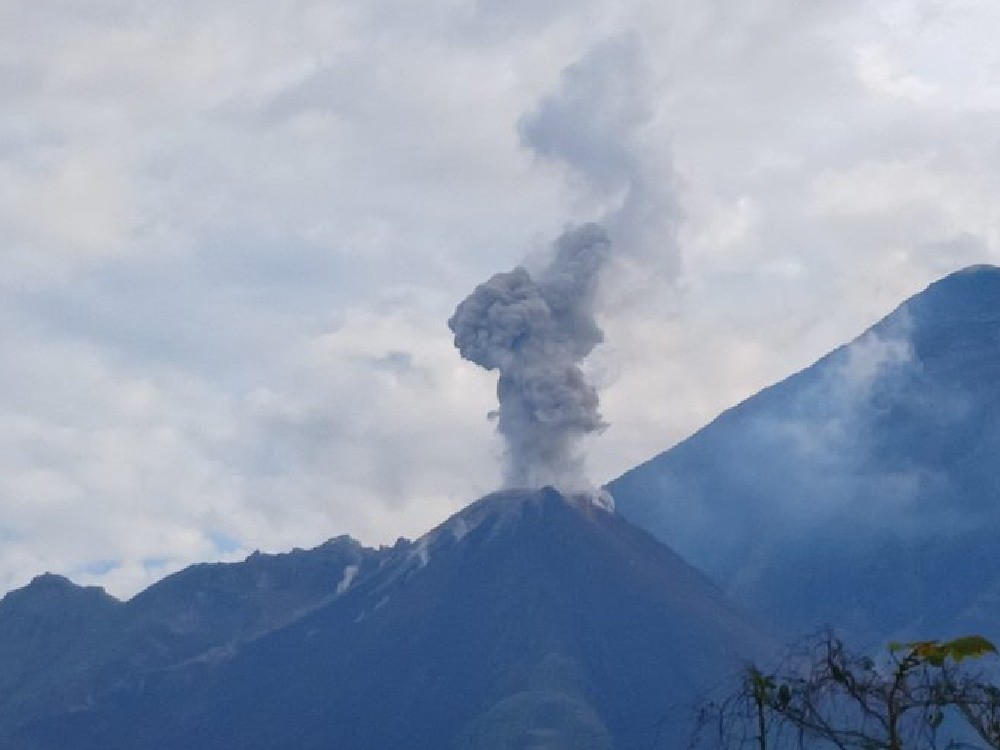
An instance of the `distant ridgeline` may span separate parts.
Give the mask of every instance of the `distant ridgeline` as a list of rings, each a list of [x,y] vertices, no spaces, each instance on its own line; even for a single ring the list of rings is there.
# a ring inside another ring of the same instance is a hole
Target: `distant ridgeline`
[[[789,637],[822,625],[833,625],[857,643],[881,646],[891,638],[946,638],[973,632],[1000,639],[1000,398],[1000,268],[977,266],[948,276],[911,299],[851,343],[832,352],[812,366],[729,410],[690,438],[609,484],[620,513],[647,529],[718,581],[736,600],[773,622]]]
[[[315,549],[274,556],[257,554],[238,564],[198,565],[173,575],[124,603],[56,576],[44,576],[0,601],[0,746],[7,750],[215,750],[219,748],[294,750],[477,749],[536,747],[594,750],[682,746],[690,729],[690,704],[704,688],[724,681],[744,659],[766,654],[771,644],[706,578],[649,535],[584,497],[568,498],[550,489],[532,493],[506,492],[484,498],[417,541],[372,551],[342,537]]]

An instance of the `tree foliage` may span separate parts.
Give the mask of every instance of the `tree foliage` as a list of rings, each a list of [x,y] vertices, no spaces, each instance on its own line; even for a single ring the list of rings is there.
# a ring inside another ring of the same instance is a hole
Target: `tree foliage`
[[[945,641],[922,641],[892,644],[879,659],[853,653],[837,637],[828,634],[809,640],[794,650],[778,668],[767,673],[754,664],[743,670],[737,688],[725,698],[705,704],[700,711],[691,747],[722,750],[785,750],[789,748],[835,748],[839,750],[953,750],[988,747],[1000,749],[1000,693],[978,661],[980,657],[997,653],[994,644],[977,635]]]

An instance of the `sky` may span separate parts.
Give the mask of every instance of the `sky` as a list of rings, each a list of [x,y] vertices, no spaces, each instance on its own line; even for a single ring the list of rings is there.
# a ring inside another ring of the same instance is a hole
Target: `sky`
[[[422,4],[392,0],[0,0],[0,592],[50,570],[125,597],[186,564],[312,546],[345,532],[372,546],[418,535],[500,483],[502,446],[486,413],[496,408],[496,375],[460,358],[447,323],[457,304],[492,274],[539,263],[566,227],[603,220],[619,243],[601,281],[596,314],[606,336],[583,365],[599,392],[606,430],[584,441],[589,475],[599,485],[674,444],[727,408],[844,343],[936,278],[972,263],[1000,263],[1000,6],[988,0],[656,0],[431,0]]]

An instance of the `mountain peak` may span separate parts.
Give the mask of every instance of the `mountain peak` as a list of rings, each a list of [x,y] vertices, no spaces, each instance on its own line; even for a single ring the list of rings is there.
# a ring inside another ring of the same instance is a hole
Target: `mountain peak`
[[[0,612],[15,606],[21,608],[33,604],[35,608],[58,607],[67,605],[76,606],[86,602],[115,605],[121,603],[99,586],[79,586],[63,575],[46,572],[35,577],[24,587],[7,593],[0,601]]]
[[[975,264],[959,269],[944,277],[942,280],[957,276],[974,275],[992,275],[1000,280],[1000,267],[990,264]]]
[[[329,550],[335,549],[350,550],[359,550],[364,547],[360,542],[349,535],[345,534],[329,539],[321,544],[318,548]]]
[[[900,307],[914,315],[918,324],[932,325],[945,321],[963,321],[976,322],[984,319],[995,320],[1000,318],[1000,268],[991,265],[981,264],[967,267],[954,272],[929,285],[926,289],[908,300]]]
[[[960,274],[972,274],[979,273],[994,274],[1000,277],[1000,266],[995,266],[991,263],[977,263],[960,269],[949,275],[956,276]]]
[[[552,486],[545,486],[537,489],[523,488],[505,489],[490,493],[474,502],[458,513],[456,517],[467,517],[476,516],[486,513],[507,513],[520,510],[525,505],[540,505],[552,503],[562,503],[586,511],[597,510],[605,512],[613,512],[613,501],[610,494],[605,489],[585,492],[569,492],[560,490]]]
[[[34,577],[27,587],[36,590],[63,590],[78,589],[80,587],[65,576],[49,572],[45,572]]]
[[[613,502],[609,493],[604,490],[589,492],[567,493],[550,486],[535,489],[523,488],[501,490],[490,493],[475,501],[440,525],[415,541],[410,555],[419,558],[423,565],[427,563],[431,550],[440,544],[460,541],[473,531],[485,525],[489,526],[491,535],[513,527],[530,512],[561,507],[574,509],[585,515],[592,514],[613,515]]]

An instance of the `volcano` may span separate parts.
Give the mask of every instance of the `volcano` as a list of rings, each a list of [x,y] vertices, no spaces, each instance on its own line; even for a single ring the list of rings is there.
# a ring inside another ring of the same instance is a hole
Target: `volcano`
[[[729,594],[791,636],[821,626],[833,626],[846,636],[881,645],[889,638],[936,638],[979,632],[997,639],[1000,601],[1000,387],[1000,268],[978,265],[945,277],[909,300],[854,341],[830,353],[810,367],[731,408],[688,439],[609,484],[622,513],[669,544],[719,582]]]
[[[69,641],[63,654],[35,667],[47,678],[33,687],[31,701],[14,693],[7,698],[2,741],[5,748],[93,750],[239,747],[244,749],[393,748],[572,748],[576,750],[676,746],[686,738],[690,707],[702,691],[731,675],[743,660],[767,652],[771,642],[707,578],[650,535],[588,499],[545,489],[533,492],[501,492],[483,498],[416,541],[370,551],[344,539],[315,550],[274,557],[257,555],[240,564],[197,566],[164,580],[128,602],[110,604],[96,593],[75,595],[32,622],[64,622],[81,600],[98,624]],[[0,623],[19,617],[36,583],[0,602]],[[284,570],[284,583],[261,593],[261,582],[275,579],[271,567]]]

